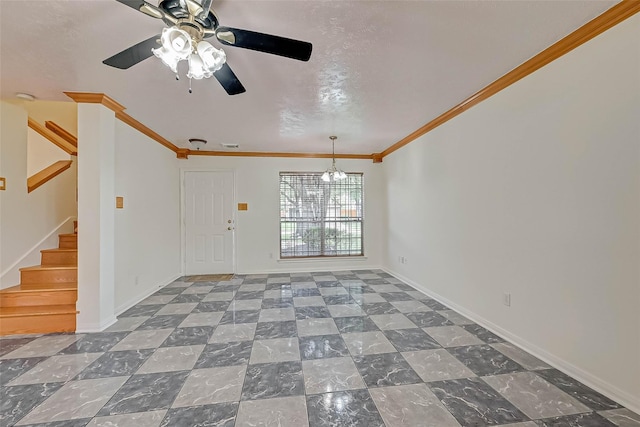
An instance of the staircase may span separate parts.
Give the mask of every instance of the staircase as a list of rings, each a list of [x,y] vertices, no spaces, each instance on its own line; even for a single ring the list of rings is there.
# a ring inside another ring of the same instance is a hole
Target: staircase
[[[41,265],[24,268],[20,269],[21,279],[21,284],[0,291],[0,336],[5,335],[37,333],[74,332],[76,328],[77,274],[77,223],[74,222],[74,234],[59,234],[59,247],[54,249],[41,250]]]

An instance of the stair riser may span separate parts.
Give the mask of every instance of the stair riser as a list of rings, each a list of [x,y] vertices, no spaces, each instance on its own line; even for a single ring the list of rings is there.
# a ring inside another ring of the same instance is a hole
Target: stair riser
[[[20,292],[0,294],[0,307],[40,306],[43,305],[74,305],[77,300],[77,290],[53,291],[42,291],[34,292]]]
[[[77,282],[77,269],[62,269],[48,270],[39,270],[21,271],[21,284],[38,283],[62,283]]]
[[[77,249],[77,237],[75,236],[59,236],[59,248],[70,249]]]
[[[76,313],[70,314],[34,315],[28,315],[6,318],[0,318],[0,335],[13,335],[18,334],[41,333],[66,332],[75,332],[76,328]]]
[[[46,265],[77,265],[77,252],[42,252],[41,260],[41,264]]]

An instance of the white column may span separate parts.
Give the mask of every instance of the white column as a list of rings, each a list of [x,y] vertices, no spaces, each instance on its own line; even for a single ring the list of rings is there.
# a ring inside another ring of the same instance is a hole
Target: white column
[[[103,330],[116,321],[114,309],[115,272],[114,249],[115,188],[114,184],[115,168],[115,113],[101,104],[78,103],[78,301],[77,332],[94,332]]]

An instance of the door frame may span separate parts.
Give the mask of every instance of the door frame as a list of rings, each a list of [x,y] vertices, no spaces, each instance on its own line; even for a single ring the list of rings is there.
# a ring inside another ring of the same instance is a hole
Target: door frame
[[[232,237],[232,273],[236,274],[237,262],[236,258],[237,252],[236,232],[237,224],[237,216],[235,207],[237,198],[237,187],[236,183],[237,179],[237,174],[235,169],[231,169],[182,167],[180,169],[180,224],[181,254],[181,276],[186,276],[186,186],[185,175],[189,172],[229,172],[233,175],[232,202],[232,220],[233,224]]]

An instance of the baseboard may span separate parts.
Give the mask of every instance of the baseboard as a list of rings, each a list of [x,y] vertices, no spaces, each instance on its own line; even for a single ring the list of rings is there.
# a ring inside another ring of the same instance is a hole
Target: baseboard
[[[130,299],[124,303],[115,308],[115,316],[118,316],[127,310],[140,302],[155,293],[157,290],[166,286],[182,276],[182,273],[177,275],[173,275],[169,278],[162,281],[160,281],[161,285],[155,285],[149,289],[145,292],[137,296]]]
[[[20,276],[19,269],[27,266],[40,264],[40,250],[58,247],[57,239],[53,244],[50,240],[57,237],[58,234],[66,234],[61,231],[67,231],[65,226],[70,225],[71,233],[73,229],[73,222],[77,218],[69,216],[51,231],[10,266],[0,273],[0,282],[2,285],[0,289],[19,284]]]
[[[470,310],[432,291],[420,284],[388,268],[381,268],[388,273],[412,286],[429,297],[445,305],[534,356],[555,368],[576,379],[584,384],[632,411],[640,414],[640,396],[635,396],[601,379],[565,360],[523,339],[504,328],[490,321]]]
[[[104,320],[99,323],[93,323],[81,324],[77,325],[76,329],[76,333],[92,333],[101,332],[110,326],[114,324],[117,320],[116,316],[112,316],[109,318]]]

